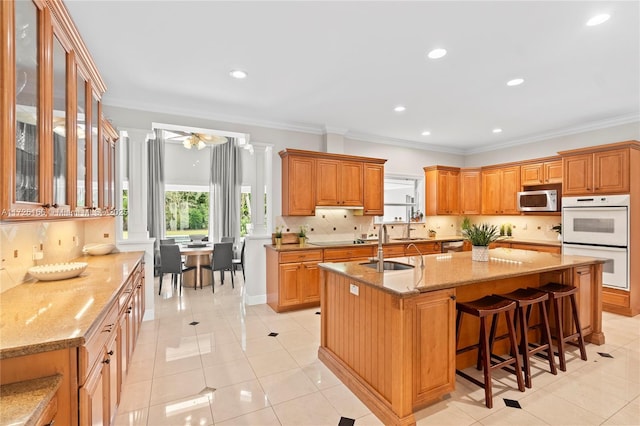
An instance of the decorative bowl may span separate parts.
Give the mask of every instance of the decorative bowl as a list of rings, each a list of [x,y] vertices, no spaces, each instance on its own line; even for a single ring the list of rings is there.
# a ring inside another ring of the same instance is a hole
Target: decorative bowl
[[[28,269],[28,273],[35,278],[42,281],[49,281],[66,279],[78,276],[85,270],[88,265],[88,262],[71,262],[67,263],[49,264],[45,265],[35,266]]]
[[[111,253],[115,247],[115,244],[103,243],[95,243],[91,244],[86,244],[83,248],[83,253],[91,255],[105,255]]]

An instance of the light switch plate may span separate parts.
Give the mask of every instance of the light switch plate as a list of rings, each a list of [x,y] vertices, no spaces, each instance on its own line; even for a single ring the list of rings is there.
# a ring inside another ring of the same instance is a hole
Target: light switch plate
[[[359,295],[359,286],[355,284],[350,284],[350,293],[357,296]]]

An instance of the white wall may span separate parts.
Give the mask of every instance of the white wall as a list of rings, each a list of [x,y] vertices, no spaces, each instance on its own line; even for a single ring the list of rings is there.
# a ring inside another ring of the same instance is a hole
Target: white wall
[[[350,139],[345,139],[344,150],[345,154],[387,159],[385,166],[385,173],[422,176],[424,175],[423,167],[433,165],[464,166],[464,157],[461,155],[435,151],[430,151],[412,148],[403,147]]]
[[[465,156],[464,166],[473,167],[546,157],[557,155],[558,151],[570,150],[585,147],[632,140],[640,140],[640,122],[627,124],[570,135],[556,137],[548,139],[510,147],[506,147],[494,150]]]
[[[184,148],[181,144],[167,143],[165,147],[165,184],[184,185],[196,185],[209,186],[210,166],[210,162],[211,150],[207,148],[200,150],[193,148],[189,150]]]

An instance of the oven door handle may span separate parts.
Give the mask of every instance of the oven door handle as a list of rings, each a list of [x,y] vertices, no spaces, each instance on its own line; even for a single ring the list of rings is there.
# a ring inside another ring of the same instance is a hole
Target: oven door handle
[[[580,249],[585,250],[599,251],[622,252],[626,252],[629,248],[623,247],[603,246],[591,245],[575,244],[567,243],[563,243],[563,247],[570,248]]]

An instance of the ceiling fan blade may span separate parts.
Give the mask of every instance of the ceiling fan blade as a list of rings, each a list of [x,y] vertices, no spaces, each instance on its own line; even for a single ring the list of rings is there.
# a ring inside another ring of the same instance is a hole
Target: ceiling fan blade
[[[198,133],[194,133],[194,134],[197,138],[205,143],[210,144],[222,144],[227,142],[228,141],[226,137],[217,135],[202,134]]]

